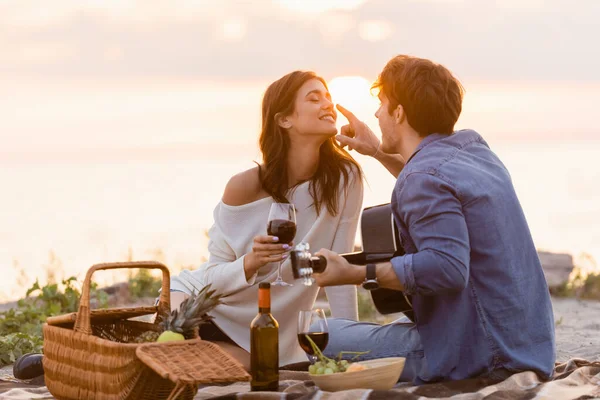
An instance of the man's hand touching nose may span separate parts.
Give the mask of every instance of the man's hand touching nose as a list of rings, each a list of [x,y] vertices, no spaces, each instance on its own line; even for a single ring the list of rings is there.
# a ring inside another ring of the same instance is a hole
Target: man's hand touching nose
[[[404,159],[398,154],[389,154],[382,151],[380,141],[370,128],[363,122],[358,119],[353,113],[338,104],[336,106],[340,113],[346,117],[350,124],[342,126],[340,133],[336,138],[342,147],[348,146],[349,151],[353,149],[364,155],[373,157],[379,161],[394,177],[398,176],[404,166]]]
[[[380,141],[368,126],[357,118],[353,113],[342,106],[338,104],[336,107],[339,111],[350,123],[341,127],[340,134],[336,138],[343,147],[348,145],[349,151],[353,149],[364,155],[375,157],[380,150]]]

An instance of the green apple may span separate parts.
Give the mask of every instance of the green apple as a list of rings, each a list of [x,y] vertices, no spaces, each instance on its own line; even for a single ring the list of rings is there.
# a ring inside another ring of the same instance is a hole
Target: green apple
[[[158,337],[157,342],[158,342],[181,341],[186,339],[185,338],[182,334],[171,331],[165,331]]]

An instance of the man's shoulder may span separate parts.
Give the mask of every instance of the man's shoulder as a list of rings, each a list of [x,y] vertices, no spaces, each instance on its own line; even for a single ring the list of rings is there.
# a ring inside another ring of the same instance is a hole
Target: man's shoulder
[[[428,154],[424,154],[424,157],[415,158],[406,164],[398,176],[396,181],[395,188],[399,189],[403,187],[407,181],[425,178],[432,175],[437,175],[441,165],[440,160],[434,155],[430,157]]]
[[[440,175],[440,171],[444,170],[445,165],[452,161],[461,153],[469,152],[471,146],[482,146],[489,149],[488,145],[482,137],[476,132],[472,130],[461,130],[454,133],[430,142],[418,151],[409,162],[405,166],[398,178],[398,182],[402,182],[409,176],[416,173],[421,174]]]
[[[415,166],[429,165],[432,163],[442,164],[452,158],[460,151],[467,151],[473,146],[480,146],[489,147],[484,139],[476,132],[469,129],[457,131],[450,135],[445,135],[438,140],[435,140],[422,148],[415,156]]]

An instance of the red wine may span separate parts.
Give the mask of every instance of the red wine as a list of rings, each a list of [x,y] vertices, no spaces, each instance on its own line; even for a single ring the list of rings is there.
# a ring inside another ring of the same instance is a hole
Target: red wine
[[[329,336],[328,332],[313,332],[309,333],[298,333],[298,341],[301,347],[306,353],[310,355],[315,355],[312,347],[306,336],[307,334],[311,338],[320,350],[323,351],[326,347],[328,343]]]
[[[279,219],[275,219],[270,221],[269,222],[267,231],[269,235],[278,237],[279,239],[278,243],[282,243],[286,244],[292,242],[296,234],[296,225],[293,221]]]

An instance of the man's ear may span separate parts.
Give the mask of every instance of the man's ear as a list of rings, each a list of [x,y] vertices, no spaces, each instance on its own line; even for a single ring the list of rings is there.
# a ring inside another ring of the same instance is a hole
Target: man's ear
[[[275,115],[275,120],[278,125],[282,128],[287,129],[291,128],[292,124],[289,120],[287,116],[284,116],[280,113],[279,113]]]
[[[403,123],[406,117],[406,115],[404,111],[403,106],[399,104],[394,111],[394,118],[397,125],[398,123],[398,125]]]

